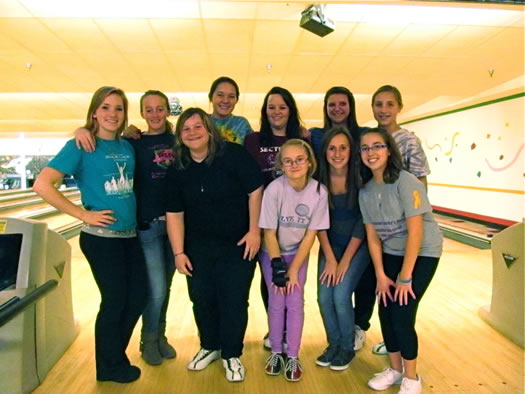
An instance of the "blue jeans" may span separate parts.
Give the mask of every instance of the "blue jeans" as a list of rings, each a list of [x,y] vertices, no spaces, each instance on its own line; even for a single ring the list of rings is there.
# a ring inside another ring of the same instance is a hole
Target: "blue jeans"
[[[174,258],[167,234],[166,226],[166,222],[162,220],[150,221],[150,228],[143,231],[138,231],[138,237],[143,250],[146,262],[146,267],[148,283],[148,298],[146,307],[142,315],[143,331],[149,333],[158,332],[160,324],[165,324],[170,292],[171,283],[175,270]]]
[[[335,286],[326,287],[326,283],[321,285],[319,278],[324,269],[327,260],[321,252],[318,263],[318,302],[323,322],[327,336],[327,340],[330,346],[339,346],[347,350],[352,350],[354,346],[354,311],[351,296],[355,289],[364,271],[370,263],[370,258],[366,242],[363,242],[354,256],[342,282]]]

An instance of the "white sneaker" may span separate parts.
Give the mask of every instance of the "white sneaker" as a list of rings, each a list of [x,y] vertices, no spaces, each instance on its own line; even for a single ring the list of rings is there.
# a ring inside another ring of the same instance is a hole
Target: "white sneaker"
[[[245,376],[245,369],[240,359],[236,357],[231,358],[222,360],[223,366],[225,370],[226,374],[226,379],[231,382],[239,382],[244,380]]]
[[[187,369],[192,370],[202,370],[206,368],[210,363],[220,358],[221,353],[220,350],[208,350],[201,348],[193,358],[187,365]]]
[[[263,348],[267,350],[271,350],[271,343],[269,339],[268,334],[266,334],[263,340]]]
[[[271,343],[270,339],[269,338],[267,333],[263,340],[263,348],[267,350],[272,350]],[[286,339],[286,335],[283,339],[283,345],[282,350],[285,354],[288,348],[288,345]]]
[[[417,380],[410,379],[405,377],[402,380],[400,391],[397,393],[402,394],[418,394],[422,393],[422,381],[420,376],[419,375]]]
[[[357,351],[361,349],[366,339],[366,331],[362,330],[358,325],[355,325],[354,345],[354,351]]]
[[[375,376],[368,381],[368,386],[373,389],[378,391],[385,390],[393,385],[397,385],[401,384],[403,377],[403,373],[397,371],[391,368],[385,368],[382,372],[373,375]]]
[[[388,353],[386,346],[384,342],[381,342],[373,346],[372,350],[372,354],[373,353],[377,355],[387,355]]]

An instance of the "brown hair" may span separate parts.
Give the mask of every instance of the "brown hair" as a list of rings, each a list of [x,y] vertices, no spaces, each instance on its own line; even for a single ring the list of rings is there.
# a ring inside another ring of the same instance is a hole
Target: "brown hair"
[[[176,161],[176,166],[179,168],[186,168],[191,161],[191,155],[188,147],[183,144],[181,136],[182,130],[184,125],[188,119],[197,114],[202,120],[205,128],[209,136],[208,151],[208,155],[204,161],[205,163],[210,164],[212,163],[215,157],[222,147],[224,141],[222,137],[208,114],[203,110],[201,108],[191,107],[182,112],[177,121],[175,133],[176,137],[175,151]]]
[[[319,156],[319,171],[317,175],[319,182],[325,185],[329,192],[329,201],[330,207],[333,207],[332,195],[333,195],[331,182],[330,179],[330,165],[326,157],[328,149],[333,138],[339,135],[344,135],[348,140],[350,151],[350,157],[347,170],[345,183],[347,195],[346,206],[350,208],[354,207],[358,199],[360,158],[358,152],[357,144],[346,127],[334,127],[325,132],[321,144],[321,152]]]
[[[140,112],[143,117],[143,102],[146,97],[154,95],[160,97],[165,101],[165,107],[169,117],[170,113],[170,106],[168,97],[162,92],[157,90],[148,90],[141,96],[140,101]],[[172,134],[173,134],[173,124],[166,119],[165,121],[166,125],[166,131]]]
[[[400,91],[395,87],[391,85],[385,85],[378,88],[374,94],[373,93],[372,100],[371,104],[373,107],[375,99],[377,95],[383,92],[388,92],[393,93],[394,96],[398,104],[401,109],[403,108],[403,103]]]
[[[383,179],[386,184],[393,184],[399,177],[400,171],[403,169],[402,158],[395,140],[389,132],[383,128],[371,128],[366,130],[362,133],[360,142],[365,135],[374,133],[379,135],[384,141],[390,154],[389,154],[383,175]],[[362,164],[360,170],[361,183],[363,187],[373,176],[372,171],[365,164]]]

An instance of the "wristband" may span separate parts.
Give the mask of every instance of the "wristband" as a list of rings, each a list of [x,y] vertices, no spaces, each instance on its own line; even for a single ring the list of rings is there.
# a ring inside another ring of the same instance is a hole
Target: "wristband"
[[[408,279],[409,280],[404,280],[400,278],[399,273],[397,276],[396,282],[398,282],[402,284],[411,284],[412,282],[412,278]]]
[[[175,253],[174,256],[175,257],[179,256],[180,255],[184,254],[184,251],[180,251],[182,252]]]
[[[287,272],[286,268],[286,264],[284,260],[280,257],[271,259],[272,275],[272,282],[278,287],[285,287],[287,281],[286,272]]]

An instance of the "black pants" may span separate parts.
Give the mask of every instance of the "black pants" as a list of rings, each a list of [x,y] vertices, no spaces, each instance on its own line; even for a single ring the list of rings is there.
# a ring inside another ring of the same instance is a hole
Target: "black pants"
[[[223,359],[238,357],[242,354],[244,337],[248,320],[248,304],[249,292],[255,269],[255,261],[243,260],[244,245],[240,246],[225,244],[220,242],[214,243],[203,242],[196,248],[187,247],[187,254],[193,266],[192,276],[187,278],[190,295],[193,305],[194,316],[200,335],[201,347],[210,350],[221,350]]]
[[[376,279],[374,266],[371,262],[364,271],[354,292],[354,300],[355,324],[359,326],[363,330],[367,331],[370,327],[370,320],[373,313],[375,302],[376,304],[376,296],[375,292],[376,288]]]
[[[137,238],[105,238],[81,232],[80,239],[80,247],[87,259],[101,295],[101,302],[95,325],[95,346],[97,377],[102,378],[109,376],[130,364],[125,352],[136,324],[146,304],[147,296],[146,273],[143,253]]]
[[[265,282],[263,273],[262,272],[262,267],[261,269],[261,277],[260,286],[261,296],[265,309],[265,310],[268,315],[268,303],[269,297],[268,288]]]
[[[389,352],[396,352],[400,351],[403,358],[407,360],[413,360],[417,358],[418,350],[418,341],[417,334],[415,330],[416,317],[418,306],[435,273],[440,258],[418,256],[412,275],[412,289],[417,299],[413,299],[409,294],[408,301],[408,305],[400,306],[398,302],[388,301],[386,308],[381,302],[379,306],[379,315],[382,332],[386,347]],[[383,253],[383,262],[385,274],[395,282],[401,269],[404,257],[391,255]]]

